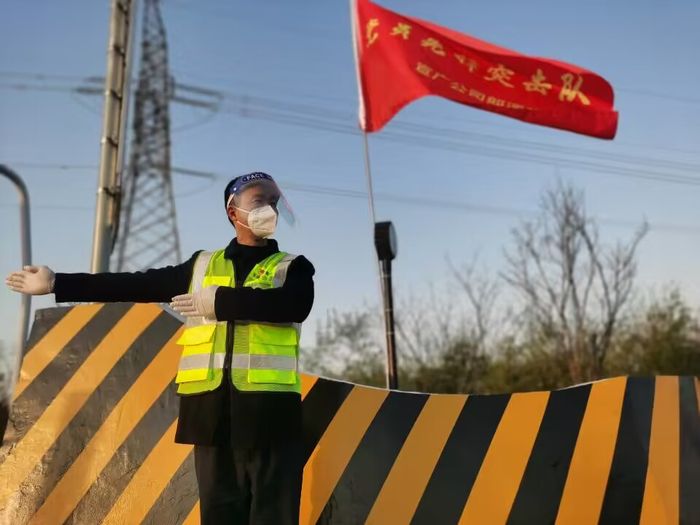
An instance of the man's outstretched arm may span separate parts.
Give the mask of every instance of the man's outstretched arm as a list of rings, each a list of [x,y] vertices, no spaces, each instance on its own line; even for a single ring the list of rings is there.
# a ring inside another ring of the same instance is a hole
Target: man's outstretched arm
[[[41,295],[55,292],[57,302],[169,302],[173,296],[186,292],[188,288],[197,254],[196,252],[189,260],[179,265],[147,270],[143,272],[105,273],[96,274],[80,273],[54,273],[46,266],[29,266],[18,272],[14,272],[6,278],[6,283],[12,290],[33,295]]]

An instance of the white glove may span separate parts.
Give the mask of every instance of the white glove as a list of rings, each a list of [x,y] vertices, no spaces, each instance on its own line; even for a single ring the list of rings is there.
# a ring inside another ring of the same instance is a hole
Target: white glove
[[[30,295],[44,295],[53,292],[55,277],[54,273],[48,266],[24,266],[23,270],[9,274],[6,278],[5,282],[8,287],[14,291]]]
[[[215,319],[215,297],[218,286],[208,286],[194,293],[178,295],[172,298],[170,305],[175,311],[187,317],[196,317],[200,316],[210,319]]]

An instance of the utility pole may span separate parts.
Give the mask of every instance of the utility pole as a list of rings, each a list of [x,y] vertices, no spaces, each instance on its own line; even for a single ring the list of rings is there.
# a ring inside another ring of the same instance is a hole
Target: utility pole
[[[107,68],[104,86],[104,103],[99,172],[91,265],[91,271],[95,273],[109,271],[109,257],[119,218],[119,190],[123,150],[122,145],[128,109],[127,98],[129,87],[130,47],[136,2],[131,0],[112,0],[107,59]]]
[[[169,106],[171,102],[209,111],[213,114],[219,111],[223,96],[220,92],[202,87],[176,83],[169,72],[166,33],[160,10],[159,0],[143,0],[143,10],[140,67],[136,84],[131,144],[128,165],[122,169],[125,150],[123,137],[126,128],[127,104],[118,93],[128,94],[129,75],[124,70],[132,61],[130,57],[124,61],[124,46],[117,44],[128,33],[122,24],[129,19],[128,29],[133,32],[136,7],[134,2],[113,2],[112,34],[110,40],[110,59],[107,78],[89,77],[84,85],[75,88],[76,92],[85,95],[101,94],[99,84],[120,85],[119,89],[107,89],[105,101],[105,129],[102,142],[103,161],[100,167],[100,179],[93,254],[93,272],[141,270],[157,265],[180,262],[179,232],[177,228],[172,178],[173,173],[211,179],[211,174],[174,168],[170,165],[171,129]],[[119,124],[118,141],[111,140],[118,135],[111,129]]]

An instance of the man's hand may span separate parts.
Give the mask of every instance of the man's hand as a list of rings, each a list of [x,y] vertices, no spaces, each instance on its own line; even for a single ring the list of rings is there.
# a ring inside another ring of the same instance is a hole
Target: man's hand
[[[24,266],[23,270],[9,274],[6,278],[5,282],[8,287],[14,291],[31,295],[43,295],[51,293],[54,287],[55,275],[53,271],[47,266]]]
[[[170,304],[173,309],[182,315],[189,317],[194,317],[201,316],[210,319],[215,319],[215,297],[218,286],[209,286],[191,294],[184,294],[173,297]]]

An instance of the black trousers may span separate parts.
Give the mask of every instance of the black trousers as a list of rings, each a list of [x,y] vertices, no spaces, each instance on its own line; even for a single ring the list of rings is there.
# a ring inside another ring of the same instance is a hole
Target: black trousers
[[[266,444],[252,448],[244,448],[228,446],[194,446],[195,467],[200,499],[201,525],[298,525],[303,466],[301,441]]]

